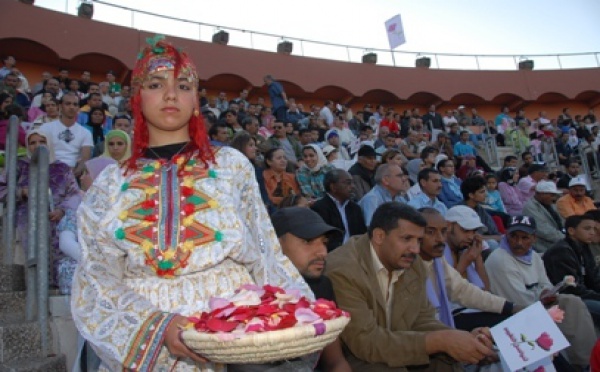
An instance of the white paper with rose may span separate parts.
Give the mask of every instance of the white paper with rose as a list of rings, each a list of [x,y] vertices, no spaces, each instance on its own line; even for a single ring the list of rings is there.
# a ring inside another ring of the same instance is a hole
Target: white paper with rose
[[[500,357],[506,371],[531,371],[542,372],[555,371],[551,361],[552,355],[564,349],[570,345],[547,311],[540,302],[537,302],[490,329],[499,352]],[[538,368],[543,365],[543,369]]]

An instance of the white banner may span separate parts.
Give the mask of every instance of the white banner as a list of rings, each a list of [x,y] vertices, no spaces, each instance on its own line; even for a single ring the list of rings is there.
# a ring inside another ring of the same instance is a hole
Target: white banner
[[[390,49],[394,49],[399,46],[405,43],[406,41],[400,14],[399,14],[386,21],[385,24],[386,30],[388,37]]]

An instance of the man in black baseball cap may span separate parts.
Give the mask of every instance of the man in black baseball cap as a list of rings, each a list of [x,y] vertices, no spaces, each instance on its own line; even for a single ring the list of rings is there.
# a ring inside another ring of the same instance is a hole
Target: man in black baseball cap
[[[330,279],[323,275],[327,253],[327,239],[332,234],[343,234],[340,230],[325,223],[321,216],[309,208],[297,207],[281,208],[271,216],[272,222],[284,253],[296,267],[302,275],[317,299],[322,298],[335,302],[333,289]],[[323,350],[319,364],[321,370],[352,371],[343,355],[340,342],[337,340]]]

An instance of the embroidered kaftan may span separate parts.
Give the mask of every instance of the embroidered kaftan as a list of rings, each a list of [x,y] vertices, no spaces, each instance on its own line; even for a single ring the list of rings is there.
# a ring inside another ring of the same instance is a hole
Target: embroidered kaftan
[[[75,274],[72,293],[72,314],[79,331],[91,344],[104,363],[101,369],[115,371],[123,369],[169,371],[176,361],[162,345],[164,333],[175,312],[185,316],[208,309],[208,301],[213,296],[226,297],[244,283],[270,284],[290,289],[298,289],[309,298],[314,298],[310,290],[293,265],[283,254],[260,196],[252,165],[238,152],[229,148],[220,148],[216,154],[216,164],[209,171],[191,162],[185,167],[193,176],[193,181],[177,175],[177,168],[160,167],[156,160],[143,160],[145,165],[137,172],[124,176],[122,169],[112,164],[97,178],[85,197],[78,211],[79,234],[82,251],[82,260]],[[175,371],[223,371],[224,366],[211,364],[197,365],[188,360],[179,360]],[[153,199],[156,203],[156,218],[147,218]],[[190,220],[185,217],[190,207],[189,200],[194,202]],[[187,184],[193,187],[193,195],[183,188]]]

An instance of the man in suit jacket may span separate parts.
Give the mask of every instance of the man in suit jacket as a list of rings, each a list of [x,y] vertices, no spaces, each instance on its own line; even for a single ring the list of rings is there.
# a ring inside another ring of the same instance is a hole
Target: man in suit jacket
[[[535,187],[535,192],[534,197],[529,199],[524,205],[522,214],[533,218],[537,222],[536,237],[536,242],[533,249],[539,253],[543,254],[557,242],[565,238],[564,229],[564,221],[555,208],[554,204],[556,200],[562,193],[552,181],[539,181]]]
[[[324,187],[327,194],[322,198],[316,201],[311,208],[321,216],[326,223],[343,231],[343,234],[337,234],[329,238],[327,245],[328,252],[330,252],[344,243],[353,235],[364,234],[367,230],[361,208],[357,203],[351,200],[351,197],[354,189],[352,177],[349,173],[341,169],[335,169],[328,172],[324,178]]]
[[[347,354],[347,359],[353,370],[362,372],[411,371],[436,371],[441,372],[462,370],[461,362],[475,364],[487,357],[494,357],[489,329],[477,329],[471,333],[449,328],[436,319],[435,311],[429,302],[426,293],[427,270],[418,255],[426,224],[425,218],[413,208],[396,202],[383,203],[375,212],[367,234],[353,237],[344,245],[327,256],[326,273],[332,281],[338,306],[352,314],[352,319],[341,335]]]
[[[434,110],[436,110],[436,106],[432,104],[429,108],[429,110],[426,114],[422,116],[422,121],[425,128],[429,130],[436,129],[444,131],[446,130],[444,124],[443,119],[441,115]]]

